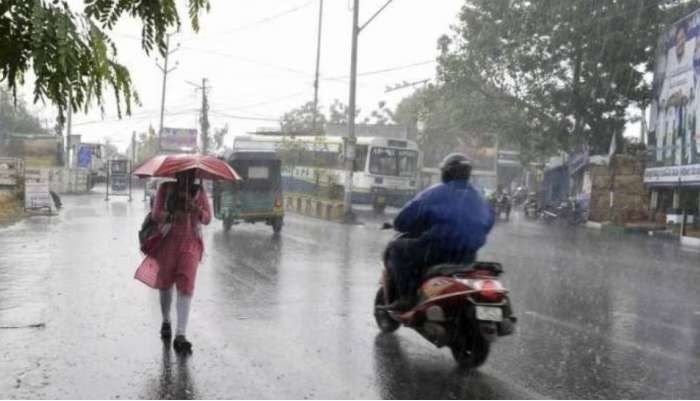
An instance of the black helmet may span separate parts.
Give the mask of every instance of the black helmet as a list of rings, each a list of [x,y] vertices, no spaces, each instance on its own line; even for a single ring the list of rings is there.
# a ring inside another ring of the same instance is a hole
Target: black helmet
[[[460,153],[452,153],[445,157],[441,163],[440,167],[442,174],[442,181],[446,183],[455,180],[469,180],[472,168],[470,160],[467,157]]]

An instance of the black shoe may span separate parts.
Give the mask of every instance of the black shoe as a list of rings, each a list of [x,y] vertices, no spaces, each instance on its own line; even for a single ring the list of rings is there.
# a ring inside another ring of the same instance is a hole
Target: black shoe
[[[192,353],[192,344],[186,339],[184,335],[177,335],[173,342],[173,347],[176,352],[185,355]]]
[[[162,339],[170,339],[172,336],[172,331],[170,322],[163,322],[161,327],[160,334]]]

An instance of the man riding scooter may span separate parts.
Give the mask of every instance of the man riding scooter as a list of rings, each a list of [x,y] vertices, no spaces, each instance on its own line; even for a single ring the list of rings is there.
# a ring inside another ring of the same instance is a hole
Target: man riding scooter
[[[390,243],[385,252],[385,261],[390,280],[398,296],[396,300],[382,308],[390,310],[408,310],[415,304],[415,294],[423,271],[432,266],[445,263],[466,264],[475,262],[477,251],[486,243],[486,238],[494,223],[494,215],[492,209],[477,189],[470,184],[471,162],[463,155],[456,152],[447,156],[441,163],[442,183],[434,185],[420,193],[403,208],[393,222],[393,228],[404,235]]]

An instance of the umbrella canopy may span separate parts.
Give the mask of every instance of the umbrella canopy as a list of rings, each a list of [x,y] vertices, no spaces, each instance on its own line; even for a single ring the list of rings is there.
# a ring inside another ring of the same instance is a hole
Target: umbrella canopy
[[[141,178],[150,177],[166,177],[175,178],[177,173],[189,170],[195,170],[195,177],[205,179],[235,181],[242,179],[229,164],[212,156],[197,154],[169,154],[167,155],[159,155],[150,159],[134,170],[133,174]]]

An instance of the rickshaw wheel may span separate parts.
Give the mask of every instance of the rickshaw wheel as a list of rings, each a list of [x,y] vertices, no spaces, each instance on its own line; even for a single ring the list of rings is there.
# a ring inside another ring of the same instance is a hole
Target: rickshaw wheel
[[[271,223],[274,233],[278,233],[281,232],[283,224],[283,218],[278,218],[280,217],[273,219],[272,224]]]
[[[229,232],[231,228],[233,223],[232,219],[225,219],[222,221],[223,229],[225,232]]]

